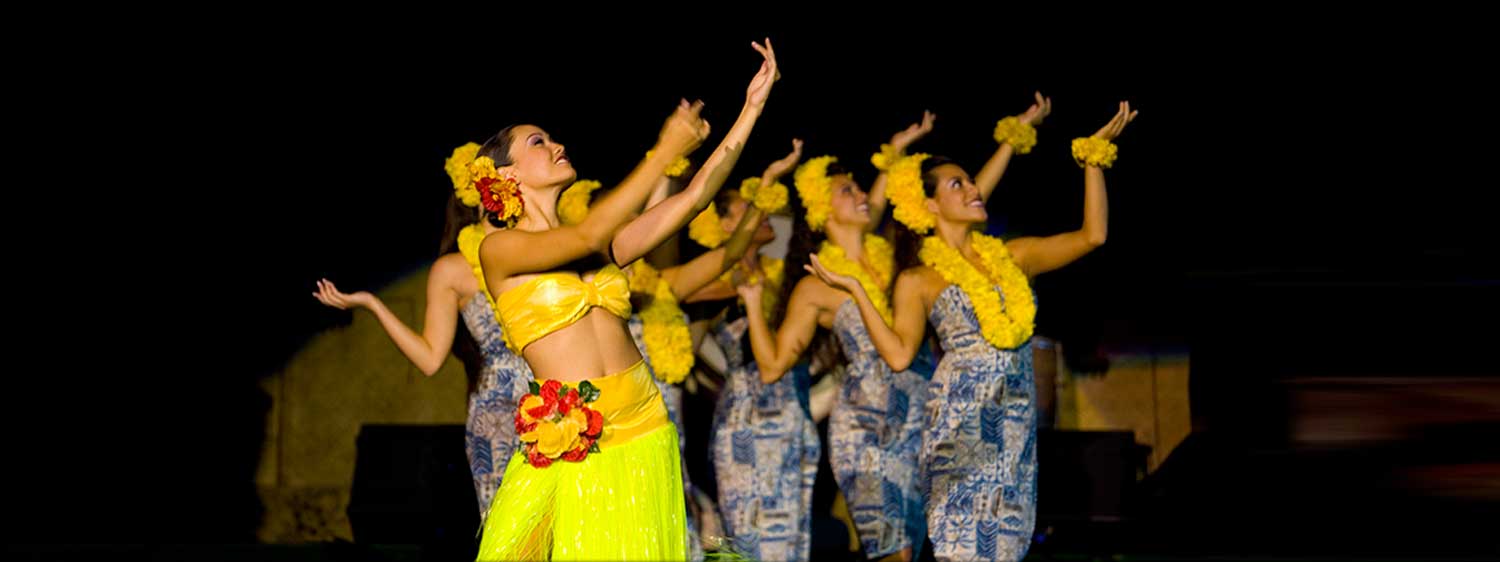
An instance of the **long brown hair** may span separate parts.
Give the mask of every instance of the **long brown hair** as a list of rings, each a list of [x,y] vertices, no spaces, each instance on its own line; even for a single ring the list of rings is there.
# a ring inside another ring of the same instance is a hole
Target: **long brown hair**
[[[460,232],[468,226],[476,223],[482,217],[489,218],[482,208],[474,208],[464,205],[456,193],[450,195],[446,210],[442,237],[440,241],[440,256],[457,251],[457,239]],[[512,164],[509,153],[512,142],[512,131],[518,125],[511,125],[502,129],[483,143],[476,154],[476,158],[480,156],[490,157],[494,161],[496,168]],[[493,222],[496,226],[504,226]]]
[[[452,193],[446,206],[442,237],[440,241],[439,256],[457,252],[459,233],[465,228],[476,223],[488,215],[481,210],[465,205],[456,193]],[[464,365],[468,390],[471,394],[477,390],[485,363],[480,346],[460,319],[462,329],[456,330],[452,351]],[[495,161],[497,167],[512,164],[509,155],[513,125],[502,129],[483,144],[476,156],[488,156]]]

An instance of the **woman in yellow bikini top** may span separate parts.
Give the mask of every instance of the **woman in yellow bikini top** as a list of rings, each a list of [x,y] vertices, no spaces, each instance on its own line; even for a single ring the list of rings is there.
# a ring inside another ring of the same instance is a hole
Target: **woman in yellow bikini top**
[[[480,265],[509,345],[528,362],[538,383],[518,406],[515,424],[523,445],[511,458],[484,525],[479,560],[554,559],[684,559],[687,543],[677,435],[625,323],[630,314],[628,281],[617,266],[639,259],[668,239],[711,202],[721,182],[698,182],[642,212],[641,208],[670,163],[694,150],[708,134],[709,126],[698,116],[703,104],[682,102],[665,124],[652,151],[619,186],[594,204],[585,219],[576,225],[562,225],[556,210],[559,193],[577,177],[563,147],[535,125],[506,127],[485,143],[470,170],[489,220],[507,227],[487,236],[480,247]],[[779,74],[770,41],[753,45],[764,60],[747,90],[746,102],[736,123],[702,167],[712,174],[729,174]],[[609,263],[596,271],[568,270],[568,265],[603,253]]]

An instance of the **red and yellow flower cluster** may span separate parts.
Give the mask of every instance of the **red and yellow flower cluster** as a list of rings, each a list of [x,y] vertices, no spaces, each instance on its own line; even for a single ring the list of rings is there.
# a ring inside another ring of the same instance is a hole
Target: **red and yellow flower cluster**
[[[519,183],[512,177],[499,173],[495,167],[493,160],[486,156],[479,156],[467,167],[475,189],[479,195],[480,202],[484,209],[495,216],[498,221],[510,223],[518,219],[524,211],[524,204],[519,187]]]
[[[550,379],[539,385],[535,382],[530,383],[531,392],[522,399],[515,418],[515,427],[528,462],[538,468],[545,468],[558,459],[579,463],[591,453],[599,452],[598,443],[605,421],[600,413],[586,406],[599,398],[600,390],[585,380],[575,389]]]

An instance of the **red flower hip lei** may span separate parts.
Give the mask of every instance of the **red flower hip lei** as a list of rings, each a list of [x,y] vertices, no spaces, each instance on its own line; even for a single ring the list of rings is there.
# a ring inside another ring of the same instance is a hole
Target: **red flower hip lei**
[[[586,405],[598,399],[601,391],[588,381],[582,381],[575,389],[554,380],[549,380],[541,384],[529,382],[530,393],[522,399],[516,413],[515,424],[527,462],[538,468],[548,467],[558,459],[571,462],[581,462],[591,453],[599,452],[598,441],[603,430],[604,420],[602,414]]]

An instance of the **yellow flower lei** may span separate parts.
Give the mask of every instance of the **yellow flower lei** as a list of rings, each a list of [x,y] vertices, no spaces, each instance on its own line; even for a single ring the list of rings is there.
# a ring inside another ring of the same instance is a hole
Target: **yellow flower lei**
[[[562,223],[568,225],[575,225],[581,223],[586,217],[590,209],[591,193],[601,187],[600,182],[592,180],[577,180],[561,194],[558,204],[558,215]]]
[[[780,295],[780,290],[785,277],[784,273],[785,265],[784,260],[761,254],[759,258],[760,271],[765,275],[764,282],[765,286],[762,295],[762,309],[766,318],[771,319],[777,307]],[[733,271],[743,269],[742,262],[738,262],[729,270],[720,275],[719,280],[726,283],[732,283]]]
[[[848,259],[842,248],[828,241],[824,241],[818,253],[818,259],[828,271],[856,278],[888,326],[892,323],[892,312],[886,294],[886,289],[890,284],[894,267],[894,258],[892,246],[884,238],[867,233],[862,241],[869,262],[880,279],[872,279],[866,269],[858,262]]]
[[[768,213],[775,213],[785,207],[788,201],[788,188],[780,182],[775,182],[768,188],[762,189],[761,178],[752,177],[743,180],[739,189],[740,196],[747,201],[751,202],[754,206]]]
[[[998,122],[994,131],[994,137],[997,142],[1004,144],[1009,143],[1018,154],[1028,154],[1037,142],[1037,135],[1036,130],[1032,125],[1022,122],[1015,116],[1003,118]]]
[[[477,223],[468,226],[461,230],[458,236],[458,247],[461,253],[472,269],[473,273],[479,282],[479,288],[489,302],[493,305],[493,299],[487,289],[478,254],[479,248],[485,236],[483,226]]]
[[[474,275],[478,281],[479,290],[484,295],[492,310],[496,304],[493,295],[488,291],[478,254],[480,246],[486,235],[481,224],[475,223],[461,230],[458,237],[458,247],[461,254],[471,267]],[[514,352],[519,353],[510,340],[507,332],[502,332],[502,338],[508,348]]]
[[[708,248],[718,248],[728,236],[723,230],[721,218],[717,211],[715,203],[711,203],[689,223],[689,237],[696,242]]]
[[[1118,147],[1110,141],[1093,137],[1085,137],[1072,140],[1072,152],[1075,160],[1081,167],[1089,167],[1110,168],[1117,157]]]
[[[685,317],[667,280],[661,277],[655,268],[641,260],[631,266],[630,284],[632,292],[650,295],[649,302],[639,312],[643,327],[642,338],[650,358],[650,362],[656,377],[668,384],[679,383],[686,378],[694,363],[691,335]]]
[[[888,171],[887,196],[894,206],[893,217],[918,234],[929,232],[936,225],[936,216],[926,208],[925,203],[927,199],[923,188],[921,174],[921,163],[930,155],[919,153],[901,159],[891,165]]]
[[[999,277],[995,283],[947,243],[935,236],[925,238],[919,254],[921,261],[934,269],[948,282],[959,286],[968,297],[980,324],[983,337],[998,349],[1013,349],[1027,341],[1033,334],[1036,309],[1029,284],[1024,274],[1011,258],[1003,240],[977,233],[970,233],[971,243],[991,273]]]
[[[828,166],[838,160],[833,156],[820,156],[809,160],[798,167],[794,174],[794,183],[805,210],[805,218],[811,230],[820,231],[831,213],[831,180],[827,175]]]
[[[690,165],[690,161],[685,157],[679,157],[668,165],[664,172],[667,177],[678,177],[682,175]],[[645,158],[648,159],[654,154],[654,150],[646,153]]]
[[[470,142],[454,149],[451,156],[445,160],[445,169],[453,184],[455,193],[464,205],[470,207],[477,207],[480,202],[480,195],[472,183],[469,166],[474,160],[481,145]]]
[[[900,160],[902,155],[896,151],[892,144],[882,144],[879,152],[871,156],[871,164],[881,171],[887,171],[891,165]]]
[[[632,263],[626,270],[630,293],[650,295],[654,293],[661,278],[658,270],[642,259]]]

